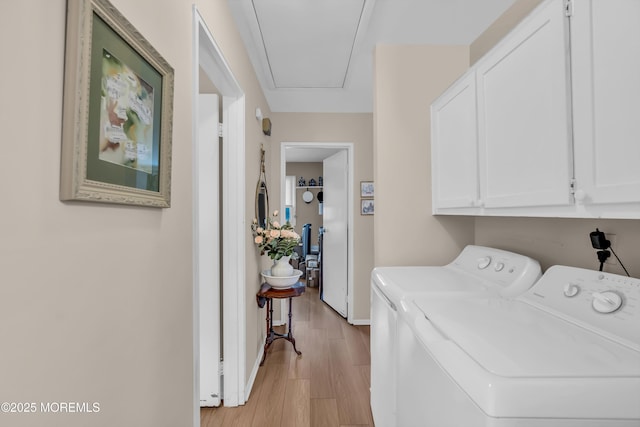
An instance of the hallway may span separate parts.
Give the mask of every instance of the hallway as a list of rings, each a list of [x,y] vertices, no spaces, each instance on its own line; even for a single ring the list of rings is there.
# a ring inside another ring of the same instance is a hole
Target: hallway
[[[369,402],[370,372],[369,326],[354,326],[349,324],[318,298],[318,289],[307,287],[305,294],[293,300],[293,329],[297,347],[303,354],[297,357],[290,343],[284,340],[278,340],[270,347],[265,363],[259,370],[249,399],[244,406],[233,408],[211,408],[201,409],[201,427],[233,426],[244,427],[248,426],[263,427],[289,426],[294,427],[328,427],[373,426]],[[260,313],[261,319],[266,316],[263,308]]]

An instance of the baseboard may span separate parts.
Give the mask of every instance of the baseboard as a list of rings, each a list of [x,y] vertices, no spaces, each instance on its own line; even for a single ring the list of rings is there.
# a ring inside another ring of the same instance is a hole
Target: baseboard
[[[245,404],[249,398],[257,375],[264,352],[264,348],[262,345],[254,363],[254,365],[246,385],[244,394],[245,400],[244,398]]]
[[[355,319],[350,322],[350,323],[354,325],[370,325],[370,319]]]

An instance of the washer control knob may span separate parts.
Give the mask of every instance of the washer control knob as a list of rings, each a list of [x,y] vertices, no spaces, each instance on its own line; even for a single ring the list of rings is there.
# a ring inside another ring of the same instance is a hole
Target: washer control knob
[[[495,265],[494,270],[497,272],[499,272],[503,270],[505,266],[505,264],[501,262],[499,262]]]
[[[602,313],[610,313],[614,312],[620,308],[622,304],[622,297],[618,293],[611,291],[607,291],[603,292],[596,292],[592,294],[593,298],[592,306],[597,312]]]
[[[492,259],[491,258],[490,256],[486,256],[479,259],[478,258],[478,263],[477,265],[478,269],[483,269],[487,268],[490,264]]]
[[[564,288],[564,295],[567,297],[573,297],[577,295],[580,291],[580,287],[578,285],[571,283],[567,283]]]

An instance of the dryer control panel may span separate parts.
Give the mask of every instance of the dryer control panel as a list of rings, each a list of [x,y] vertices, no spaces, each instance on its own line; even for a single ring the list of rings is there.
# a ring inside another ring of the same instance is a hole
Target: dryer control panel
[[[501,288],[500,292],[501,296],[512,297],[522,294],[534,284],[541,275],[541,268],[537,261],[527,256],[494,248],[472,245],[467,245],[454,261],[448,265],[454,268],[460,269],[490,284]]]
[[[640,280],[619,275],[566,266],[552,266],[528,292],[520,297],[524,301],[565,319],[589,329],[617,337],[620,342],[627,345],[640,348]]]

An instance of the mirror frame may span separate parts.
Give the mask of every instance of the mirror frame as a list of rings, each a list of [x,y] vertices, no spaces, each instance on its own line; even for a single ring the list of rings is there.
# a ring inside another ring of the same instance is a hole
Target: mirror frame
[[[261,147],[260,173],[258,179],[255,192],[255,218],[257,219],[259,227],[267,228],[267,221],[269,213],[269,203],[267,183],[265,168],[265,151],[262,144]],[[263,216],[260,216],[262,212]]]

